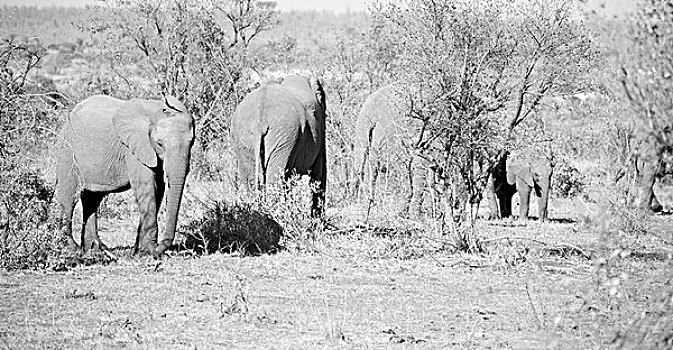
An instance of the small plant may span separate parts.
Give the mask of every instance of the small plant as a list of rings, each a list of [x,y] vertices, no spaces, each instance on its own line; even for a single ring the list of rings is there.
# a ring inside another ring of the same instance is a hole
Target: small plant
[[[188,234],[185,243],[185,247],[200,252],[226,252],[239,251],[246,254],[255,254],[272,252],[278,249],[278,244],[283,231],[281,225],[266,214],[255,209],[252,205],[245,203],[239,203],[228,205],[222,201],[211,201],[206,204],[207,208],[203,217],[191,222],[187,227]]]
[[[61,268],[65,260],[61,258],[62,246],[55,221],[50,216],[50,204],[53,193],[53,187],[46,183],[37,169],[36,160],[44,154],[53,136],[53,125],[56,114],[43,94],[29,93],[30,73],[37,67],[46,51],[40,45],[14,42],[11,37],[0,41],[0,268],[13,269],[36,268]]]
[[[311,217],[311,188],[307,177],[295,177],[276,185],[268,185],[264,191],[239,191],[232,199],[221,193],[211,193],[210,198],[197,198],[195,205],[201,207],[193,218],[181,231],[186,232],[185,247],[200,252],[240,252],[244,254],[257,254],[274,252],[282,247],[300,249],[312,248],[322,228],[321,219]]]
[[[56,221],[50,217],[50,202],[53,195],[53,188],[46,183],[38,174],[24,167],[9,167],[3,163],[3,168],[0,172],[0,216],[2,220],[0,224],[0,268],[13,269],[38,268],[46,268],[61,269],[64,261],[58,257],[62,255],[63,249]]]
[[[322,224],[320,219],[311,216],[311,211],[312,193],[316,190],[309,182],[308,176],[294,176],[287,180],[274,185],[268,186],[265,191],[259,193],[254,203],[259,206],[259,210],[267,213],[283,226],[284,230],[284,245],[287,249],[291,246],[299,249],[312,247],[322,229]]]
[[[554,169],[552,185],[553,186],[552,193],[563,198],[573,198],[583,193],[585,188],[585,179],[581,172],[575,167],[567,162],[562,162],[556,165]]]

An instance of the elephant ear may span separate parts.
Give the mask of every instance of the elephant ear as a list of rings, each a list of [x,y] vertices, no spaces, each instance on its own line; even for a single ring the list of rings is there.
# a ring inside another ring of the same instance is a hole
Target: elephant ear
[[[157,156],[154,148],[151,143],[150,134],[151,123],[146,110],[138,101],[132,100],[125,103],[121,108],[117,110],[112,120],[115,131],[123,144],[128,147],[132,154],[142,163],[151,168],[157,166]]]
[[[315,95],[316,99],[320,104],[322,106],[323,110],[326,110],[326,98],[324,90],[322,86],[322,84],[319,79],[313,76],[308,80],[312,90]]]
[[[519,173],[519,177],[523,179],[526,184],[531,187],[534,187],[535,182],[534,179],[534,174],[531,168],[529,167],[523,167]]]

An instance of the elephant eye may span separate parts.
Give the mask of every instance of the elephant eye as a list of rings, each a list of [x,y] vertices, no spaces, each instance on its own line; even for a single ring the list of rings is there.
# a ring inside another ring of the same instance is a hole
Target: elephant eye
[[[157,140],[156,143],[158,147],[162,149],[164,148],[164,144],[162,140]]]

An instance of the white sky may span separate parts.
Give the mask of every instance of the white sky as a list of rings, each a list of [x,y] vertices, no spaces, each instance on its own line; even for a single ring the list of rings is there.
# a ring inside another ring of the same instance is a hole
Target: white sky
[[[329,10],[337,12],[343,12],[349,9],[353,11],[362,11],[366,9],[365,0],[280,0],[276,0],[278,4],[278,9],[282,11],[297,10]],[[0,0],[0,5],[12,5],[43,6],[82,6],[86,4],[94,4],[95,0]]]
[[[349,9],[352,11],[362,11],[367,9],[366,0],[276,0],[278,4],[278,9],[282,11],[297,10],[329,10],[337,12],[344,12]],[[618,14],[631,11],[639,0],[589,0],[593,7],[599,11],[611,15]],[[59,6],[82,6],[86,4],[93,4],[95,0],[0,0],[0,5]],[[483,2],[489,0],[479,0]],[[602,3],[603,8],[599,7]]]

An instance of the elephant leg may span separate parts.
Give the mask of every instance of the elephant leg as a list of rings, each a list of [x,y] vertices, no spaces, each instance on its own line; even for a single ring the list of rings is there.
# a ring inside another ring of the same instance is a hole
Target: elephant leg
[[[663,211],[663,205],[658,201],[657,197],[656,197],[653,192],[650,208],[651,210],[656,213]]]
[[[57,200],[61,209],[60,217],[59,217],[61,233],[68,248],[77,251],[78,247],[73,237],[72,228],[72,222],[74,210],[77,200],[76,189],[74,185],[69,186],[59,181],[57,184],[56,194]]]
[[[527,185],[523,179],[519,178],[517,180],[517,190],[519,194],[520,198],[520,215],[519,220],[528,220],[529,205],[531,192],[531,187]]]
[[[403,206],[401,209],[400,214],[405,215],[409,215],[412,204],[414,197],[414,183],[413,164],[413,160],[411,157],[405,164],[406,175],[407,179],[407,189]]]
[[[267,185],[272,184],[278,184],[288,179],[292,175],[289,166],[291,151],[281,151],[279,150],[269,155],[267,159],[267,164],[261,166],[264,170],[263,182]]]
[[[657,172],[657,168],[655,160],[649,159],[638,159],[636,162],[635,194],[630,201],[630,205],[636,208],[649,211],[653,211],[653,206],[652,208],[654,194],[653,189]]]
[[[101,241],[98,235],[97,214],[100,204],[106,193],[87,191],[89,190],[83,190],[81,195],[83,218],[83,222],[81,236],[81,243],[83,251],[87,252],[91,250],[107,250],[107,248]]]
[[[369,195],[366,213],[366,220],[368,220],[371,210],[375,200],[375,194],[376,185],[378,177],[380,170],[380,161],[377,159],[371,167],[370,174],[371,179],[370,180],[370,184]]]
[[[415,161],[412,168],[411,191],[412,191],[411,210],[413,216],[420,217],[422,210],[424,191],[426,185],[424,173],[424,169]]]
[[[535,187],[535,193],[537,197],[538,209],[538,219],[541,221],[548,221],[548,201],[549,189],[536,184]]]
[[[58,159],[59,165],[57,170],[56,195],[56,199],[59,204],[61,210],[59,218],[61,233],[68,248],[74,251],[79,249],[73,237],[72,228],[72,222],[75,205],[80,194],[78,190],[77,175],[74,170],[73,161],[74,155],[67,151],[65,154],[61,154]]]
[[[154,254],[158,244],[158,234],[157,215],[159,207],[159,203],[158,194],[163,195],[163,189],[160,189],[155,178],[155,174],[152,169],[141,166],[135,168],[129,177],[139,210],[140,216],[137,232],[136,243],[134,249],[134,254],[143,253]]]
[[[503,192],[505,193],[501,193],[497,194],[498,201],[500,209],[500,217],[503,218],[507,218],[511,216],[512,214],[512,201],[513,193],[509,192]]]
[[[311,186],[314,191],[312,194],[312,200],[311,217],[323,217],[325,206],[325,198],[327,175],[325,149],[322,149],[316,161],[311,168],[310,171],[312,186]]]
[[[370,151],[373,128],[371,128],[368,134],[369,136],[366,146],[356,148],[355,153],[354,160],[357,167],[353,187],[353,194],[359,201],[361,193],[360,188],[364,180],[365,174],[365,170]]]
[[[494,182],[493,175],[490,175],[487,186],[488,196],[489,215],[488,220],[502,219],[502,214],[500,208],[502,207],[499,202],[499,199],[497,195]]]

